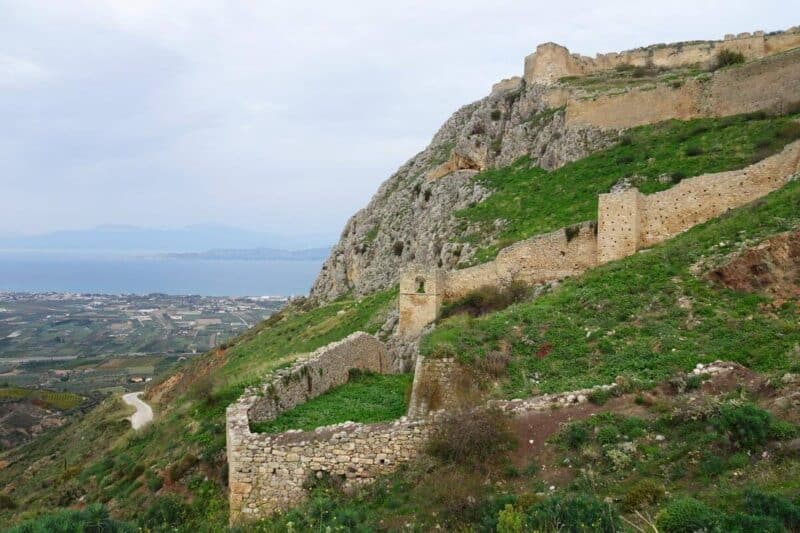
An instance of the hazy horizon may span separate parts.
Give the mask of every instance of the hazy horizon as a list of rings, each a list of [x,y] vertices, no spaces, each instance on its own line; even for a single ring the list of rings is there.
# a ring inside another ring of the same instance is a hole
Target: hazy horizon
[[[0,0],[0,118],[6,130],[0,141],[0,170],[4,201],[0,235],[26,235],[118,225],[172,229],[201,225],[222,226],[283,236],[316,235],[330,245],[336,241],[347,218],[366,204],[381,182],[428,143],[440,125],[461,106],[487,95],[493,82],[522,73],[523,59],[541,42],[556,41],[585,56],[662,42],[722,38],[725,33],[783,30],[800,22],[800,7],[765,1],[755,11],[750,2],[575,2],[559,5],[505,1],[489,4],[469,0],[432,2],[400,1],[387,6],[355,1],[319,5],[313,2],[237,4],[208,0],[163,3],[84,0],[64,4]]]

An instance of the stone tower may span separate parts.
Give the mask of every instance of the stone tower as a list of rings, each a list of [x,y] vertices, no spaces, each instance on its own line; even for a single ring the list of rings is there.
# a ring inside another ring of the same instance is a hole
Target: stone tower
[[[440,311],[444,289],[444,277],[442,271],[436,268],[429,268],[419,265],[412,265],[404,270],[400,277],[399,310],[399,316],[398,335],[405,337],[413,337],[419,335],[425,326],[436,320]]]

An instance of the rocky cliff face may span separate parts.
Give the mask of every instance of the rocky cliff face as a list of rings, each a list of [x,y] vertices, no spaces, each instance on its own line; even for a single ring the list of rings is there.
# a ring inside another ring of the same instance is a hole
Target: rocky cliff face
[[[403,266],[413,262],[452,268],[461,261],[468,261],[475,249],[468,244],[453,242],[462,230],[452,213],[480,201],[492,193],[480,186],[472,177],[481,170],[508,165],[521,156],[528,155],[533,163],[551,170],[607,145],[617,138],[616,132],[599,130],[589,127],[566,128],[563,110],[548,108],[545,86],[527,84],[517,77],[497,84],[489,96],[458,110],[438,131],[427,148],[408,161],[382,185],[367,206],[355,214],[346,224],[339,242],[332,250],[312,288],[311,296],[326,301],[349,292],[359,295],[389,287],[395,283]]]

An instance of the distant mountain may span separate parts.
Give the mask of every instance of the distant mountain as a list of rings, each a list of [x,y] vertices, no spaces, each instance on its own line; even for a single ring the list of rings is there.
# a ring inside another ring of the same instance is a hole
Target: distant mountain
[[[170,252],[199,252],[204,250],[269,248],[278,250],[299,249],[308,249],[326,246],[331,240],[331,236],[319,234],[312,235],[285,236],[217,225],[197,225],[180,228],[149,228],[121,225],[104,225],[89,229],[67,230],[29,236],[0,236],[0,249],[13,250],[24,250],[72,251],[87,250]]]
[[[330,251],[330,247],[323,247],[300,250],[288,250],[268,248],[230,249],[214,249],[202,252],[190,252],[168,253],[163,255],[173,258],[192,260],[251,260],[255,261],[262,260],[321,260],[325,259]]]

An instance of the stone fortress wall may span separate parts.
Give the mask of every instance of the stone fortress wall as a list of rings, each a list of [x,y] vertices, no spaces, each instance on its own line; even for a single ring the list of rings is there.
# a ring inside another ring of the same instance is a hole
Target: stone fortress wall
[[[487,284],[487,280],[491,280],[493,285],[507,285],[514,281],[518,281],[531,285],[578,274],[596,265],[596,227],[594,223],[586,222],[518,242],[500,251],[494,261],[468,268],[446,272],[443,277],[445,281],[443,296],[443,300],[455,300]]]
[[[782,187],[795,174],[800,170],[800,141],[794,141],[779,153],[740,170],[708,174],[683,180],[672,188],[646,196],[633,189],[615,194],[611,193],[600,195],[598,211],[598,262],[603,263],[625,257],[639,250],[664,241],[698,224],[720,215],[730,209],[746,204]]]
[[[599,196],[597,225],[587,222],[521,241],[501,251],[494,261],[466,269],[447,272],[416,266],[401,274],[401,282],[435,280],[436,296],[426,299],[426,294],[414,293],[414,302],[423,302],[424,312],[416,314],[418,308],[406,301],[409,296],[402,289],[399,297],[400,313],[399,334],[409,337],[417,336],[438,316],[442,303],[460,298],[468,293],[484,286],[503,287],[514,281],[533,284],[556,280],[581,273],[599,264],[622,258],[667,239],[696,225],[765,195],[781,187],[800,170],[800,141],[795,141],[784,148],[781,152],[740,170],[702,175],[684,180],[670,189],[645,196],[635,188]]]
[[[686,42],[667,45],[655,45],[617,53],[598,54],[595,58],[570,53],[568,49],[552,42],[539,45],[534,53],[525,58],[524,80],[529,83],[550,83],[567,76],[583,76],[625,65],[671,68],[695,65],[707,67],[711,65],[721,50],[728,50],[741,53],[749,60],[758,59],[800,46],[800,28],[795,27],[783,32],[766,34],[762,31],[725,36],[724,40]]]
[[[673,119],[685,120],[704,117],[718,117],[764,110],[781,113],[800,101],[800,93],[796,90],[800,83],[800,48],[736,67],[714,72],[710,77],[690,78],[678,86],[664,85],[635,88],[621,93],[607,94],[590,98],[575,96],[562,89],[556,89],[550,99],[554,106],[565,105],[566,122],[567,126],[592,126],[604,129],[623,129]]]
[[[236,403],[229,406],[226,413],[226,428],[231,516],[233,523],[243,517],[264,517],[301,499],[307,469],[299,472],[300,464],[293,464],[298,446],[293,432],[276,435],[250,433],[250,423],[274,419],[281,413],[348,381],[351,368],[387,374],[393,370],[385,345],[374,337],[362,332],[357,332],[341,340],[323,347],[306,357],[301,357],[289,368],[276,371],[270,380],[259,387],[246,390]],[[350,475],[349,466],[356,465],[353,472],[359,472],[358,465],[365,455],[354,456],[353,461],[345,465],[329,453],[324,453],[312,466],[321,461],[327,465],[323,470]],[[326,433],[324,441],[339,442]],[[376,435],[388,429],[375,428]],[[406,431],[414,434],[413,426]]]

